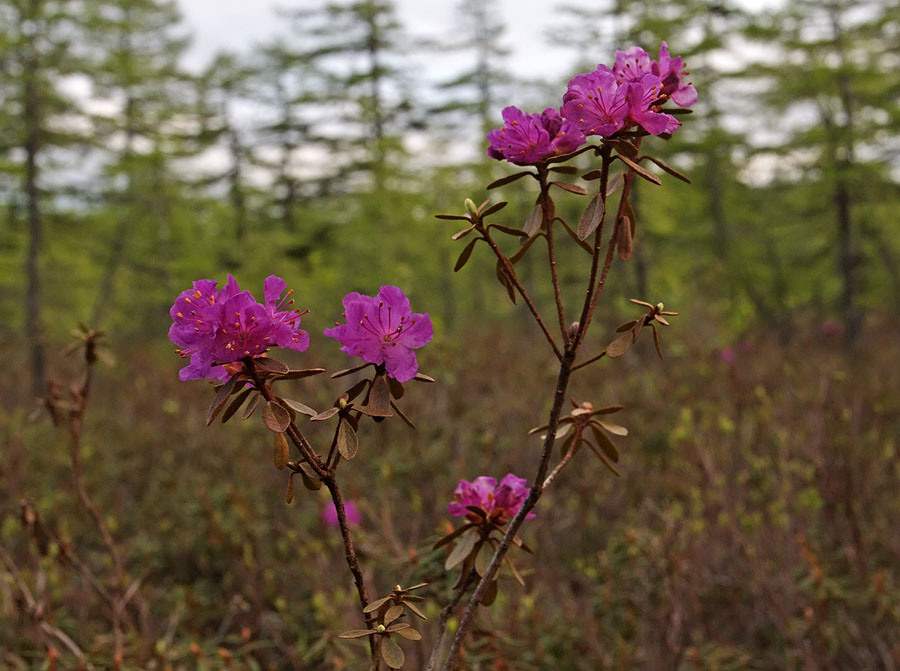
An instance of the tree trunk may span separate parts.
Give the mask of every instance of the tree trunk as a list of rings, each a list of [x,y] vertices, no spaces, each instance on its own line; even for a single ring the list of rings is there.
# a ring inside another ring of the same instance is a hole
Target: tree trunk
[[[24,187],[26,197],[28,232],[28,243],[25,266],[26,282],[25,311],[25,336],[30,348],[30,364],[33,396],[43,395],[45,383],[45,365],[42,323],[40,315],[40,279],[39,264],[42,236],[42,222],[40,198],[38,156],[41,149],[41,110],[37,78],[39,66],[33,43],[35,36],[31,35],[31,42],[23,63],[24,111],[26,134],[24,146],[26,157]],[[32,17],[38,16],[40,0],[31,0],[30,11]]]

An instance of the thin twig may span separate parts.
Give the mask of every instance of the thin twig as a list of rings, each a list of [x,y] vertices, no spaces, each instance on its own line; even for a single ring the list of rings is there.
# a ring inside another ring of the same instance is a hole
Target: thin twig
[[[584,367],[606,356],[606,352],[605,350],[594,356],[588,359],[573,366],[572,370],[574,371]]]
[[[543,487],[545,489],[553,482],[556,477],[571,460],[574,455],[580,437],[576,435],[575,439],[572,440],[565,454],[561,460],[544,480]]]
[[[460,650],[463,641],[471,626],[476,612],[526,516],[534,507],[541,496],[558,425],[566,395],[575,353],[571,343],[562,360],[545,438],[536,475],[529,493],[518,512],[509,523],[505,533],[497,547],[485,574],[480,580],[461,618],[457,629],[451,641],[448,654],[441,669],[445,671],[449,671]]]
[[[446,635],[446,628],[453,612],[469,588],[475,580],[477,574],[473,570],[464,582],[457,590],[450,602],[447,603],[441,611],[438,626],[438,636],[433,646],[426,671],[433,671],[438,660],[444,644],[444,639]]]
[[[552,348],[557,358],[561,360],[563,355],[534,303],[522,284],[519,281],[513,269],[511,264],[490,235],[489,231],[481,224],[477,224],[484,239],[489,245],[494,253],[507,271],[507,276],[522,297],[542,331],[545,337]]]
[[[547,167],[542,165],[538,167],[538,177],[541,191],[540,200],[542,207],[542,227],[546,232],[546,236],[548,248],[548,258],[556,308],[561,335],[564,345],[568,345],[568,330],[566,322],[564,306],[562,300],[560,283],[558,273],[553,230],[554,213],[551,209],[553,205],[549,195],[549,186],[547,182]]]

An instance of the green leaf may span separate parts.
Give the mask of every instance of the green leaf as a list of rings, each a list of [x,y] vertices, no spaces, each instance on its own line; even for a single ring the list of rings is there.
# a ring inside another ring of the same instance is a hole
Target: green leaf
[[[272,401],[268,401],[263,409],[262,418],[265,425],[272,431],[278,433],[286,431],[291,421],[289,412],[282,406]]]
[[[470,257],[475,245],[481,238],[476,238],[468,243],[459,256],[453,268],[454,272],[457,272],[463,268],[468,261]]]
[[[580,218],[577,230],[577,236],[580,241],[586,240],[597,228],[602,220],[605,210],[605,205],[599,192],[591,200]]]
[[[356,455],[358,451],[358,437],[356,433],[347,421],[342,419],[339,424],[337,435],[337,448],[341,456],[348,461],[353,459]]]
[[[400,669],[403,665],[405,658],[402,649],[390,638],[385,637],[381,639],[381,656],[385,663],[392,669]]]
[[[462,536],[445,562],[445,570],[449,570],[461,563],[470,555],[476,544],[480,536],[476,529],[473,529]]]
[[[216,395],[212,403],[209,408],[206,422],[206,426],[210,426],[224,406],[235,385],[238,374],[234,374],[218,390]]]
[[[524,171],[522,172],[516,173],[496,180],[487,185],[486,189],[488,190],[500,187],[513,182],[527,175],[534,175],[529,171]]]
[[[274,465],[279,470],[283,470],[286,466],[290,456],[290,451],[288,443],[283,433],[274,433]]]

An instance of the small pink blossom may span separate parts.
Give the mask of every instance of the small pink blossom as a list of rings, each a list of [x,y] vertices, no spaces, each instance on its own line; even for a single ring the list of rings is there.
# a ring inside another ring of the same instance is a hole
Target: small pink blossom
[[[346,295],[343,300],[345,323],[325,330],[324,335],[337,339],[342,345],[341,351],[351,356],[359,356],[369,363],[384,364],[388,375],[402,383],[414,378],[418,371],[418,362],[413,350],[423,346],[433,339],[433,327],[428,313],[412,313],[409,300],[399,288],[392,286],[383,286],[374,298],[354,292]]]
[[[452,502],[448,504],[447,509],[452,516],[464,516],[475,523],[484,521],[480,516],[468,509],[468,505],[478,507],[486,513],[488,520],[503,524],[517,514],[530,490],[526,480],[509,473],[498,484],[495,478],[483,475],[470,482],[461,480],[456,487]],[[529,512],[525,519],[535,518],[534,512]]]
[[[720,351],[720,358],[724,363],[731,364],[735,361],[736,357],[735,350],[731,347],[723,347]]]
[[[349,499],[344,501],[344,511],[348,526],[357,526],[361,524],[362,520],[361,514],[355,501]],[[334,527],[339,526],[339,521],[335,504],[331,500],[322,511],[322,520],[327,526]]]
[[[504,122],[503,127],[490,131],[487,135],[490,145],[487,152],[490,157],[500,160],[506,160],[519,165],[532,164],[553,156],[569,153],[579,148],[584,141],[584,136],[575,124],[562,117],[556,108],[546,108],[542,114],[527,114],[512,105],[501,110]]]

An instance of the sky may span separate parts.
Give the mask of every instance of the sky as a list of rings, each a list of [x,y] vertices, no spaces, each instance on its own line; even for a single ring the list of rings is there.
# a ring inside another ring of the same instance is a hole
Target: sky
[[[318,7],[323,3],[317,0],[178,0],[181,11],[194,36],[194,41],[186,63],[192,69],[200,69],[217,49],[226,48],[240,52],[251,49],[253,45],[276,35],[285,33],[285,21],[274,13],[276,7],[296,9]],[[559,2],[553,0],[499,0],[506,26],[505,44],[513,50],[510,66],[514,73],[524,76],[538,71],[540,79],[564,74],[570,64],[571,55],[547,46],[543,33],[552,22],[553,10]],[[394,0],[398,15],[407,32],[419,37],[438,36],[446,37],[454,24],[456,0]]]

